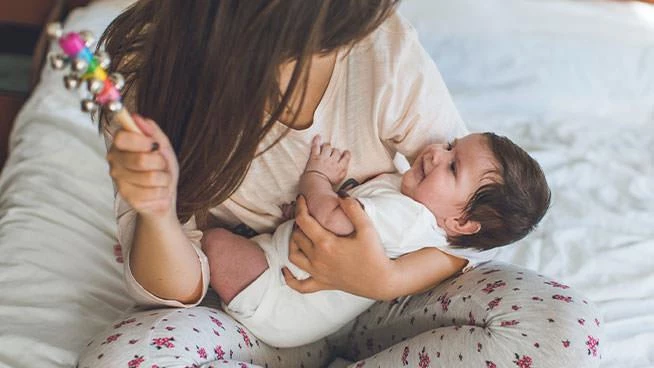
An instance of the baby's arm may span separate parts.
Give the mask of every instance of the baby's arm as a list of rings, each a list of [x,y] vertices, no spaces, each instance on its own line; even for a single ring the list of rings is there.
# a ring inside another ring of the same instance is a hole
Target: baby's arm
[[[333,185],[343,180],[346,174],[350,159],[349,151],[342,152],[331,147],[329,143],[321,144],[320,136],[315,136],[312,142],[311,153],[299,183],[299,192],[305,197],[309,212],[323,227],[338,235],[347,235],[355,231],[352,223],[340,207],[338,197],[334,190]]]

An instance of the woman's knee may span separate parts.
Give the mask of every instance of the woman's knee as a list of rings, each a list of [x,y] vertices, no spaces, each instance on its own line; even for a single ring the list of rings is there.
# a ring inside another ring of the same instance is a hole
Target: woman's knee
[[[78,368],[98,368],[120,366],[138,366],[148,360],[150,335],[160,319],[167,315],[172,309],[157,310],[138,312],[119,319],[93,338],[86,346],[81,353],[78,362]]]
[[[596,306],[578,291],[569,286],[532,271],[511,265],[499,264],[493,264],[470,272],[476,272],[468,276],[468,283],[478,285],[471,297],[482,311],[481,320],[485,321],[484,326],[490,333],[510,338],[516,344],[516,349],[520,348],[544,359],[551,359],[550,364],[565,362],[564,366],[593,367],[599,365],[600,355],[600,342],[602,338],[602,318]]]
[[[206,359],[210,359],[212,352],[218,341],[226,347],[239,341],[225,336],[216,335],[214,331],[224,332],[225,327],[231,327],[231,319],[219,311],[202,307],[184,309],[164,309],[138,312],[116,321],[95,337],[83,350],[78,361],[78,368],[130,367],[171,366],[180,366],[196,364],[201,357],[196,351],[184,349],[190,340],[193,346],[203,346],[206,352]]]

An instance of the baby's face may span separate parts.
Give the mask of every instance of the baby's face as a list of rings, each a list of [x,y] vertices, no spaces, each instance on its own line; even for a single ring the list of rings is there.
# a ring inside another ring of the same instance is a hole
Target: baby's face
[[[490,171],[494,172],[496,167],[496,161],[487,142],[487,138],[480,134],[471,134],[447,144],[433,144],[426,147],[418,156],[409,170],[403,175],[401,189],[402,193],[423,204],[433,213],[441,226],[441,221],[448,217],[458,218],[463,212],[463,208],[472,194],[483,184],[490,181],[487,174]]]

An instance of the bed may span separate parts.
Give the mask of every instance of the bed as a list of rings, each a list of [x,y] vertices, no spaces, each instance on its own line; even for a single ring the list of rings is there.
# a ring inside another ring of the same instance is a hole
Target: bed
[[[501,250],[500,259],[533,269],[572,285],[599,305],[604,317],[603,368],[654,367],[654,114],[654,7],[643,3],[581,0],[456,0],[408,0],[400,11],[414,23],[427,50],[435,59],[461,113],[472,130],[492,130],[509,136],[533,154],[543,165],[553,190],[553,207],[536,231],[524,240]],[[120,259],[114,256],[115,226],[112,214],[112,186],[108,176],[103,142],[89,116],[79,111],[78,95],[63,90],[60,73],[44,68],[40,82],[15,121],[10,141],[10,157],[0,177],[0,367],[73,367],[78,353],[92,336],[133,305],[123,288]],[[66,29],[90,29],[97,35],[120,10],[129,4],[129,0],[99,0],[69,14]]]

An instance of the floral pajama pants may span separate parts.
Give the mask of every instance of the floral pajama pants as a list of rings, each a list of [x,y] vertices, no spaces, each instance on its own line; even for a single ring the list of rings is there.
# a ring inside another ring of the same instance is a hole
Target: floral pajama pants
[[[219,309],[204,307],[184,309],[162,309],[136,312],[115,322],[88,344],[79,360],[78,368],[117,367],[121,368],[224,367],[302,367],[309,368],[326,366],[337,357],[351,361],[350,367],[470,367],[489,368],[512,367],[525,368],[576,367],[598,367],[600,361],[601,317],[593,304],[569,287],[528,270],[494,261],[448,280],[428,292],[376,304],[333,335],[309,345],[293,348],[280,349],[267,346]]]

